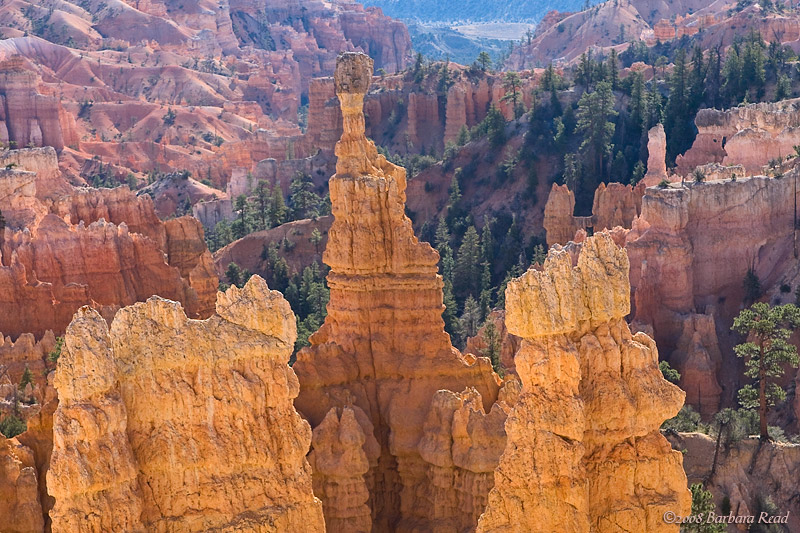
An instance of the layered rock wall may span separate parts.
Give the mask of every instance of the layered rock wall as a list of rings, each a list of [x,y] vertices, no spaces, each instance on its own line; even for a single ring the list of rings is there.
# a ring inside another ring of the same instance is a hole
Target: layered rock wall
[[[543,224],[546,232],[547,245],[564,244],[574,239],[578,231],[599,231],[617,227],[630,228],[635,218],[641,213],[642,199],[646,186],[643,182],[633,186],[614,182],[607,184],[601,183],[595,192],[591,216],[574,216],[575,199],[573,192],[564,185],[553,184],[545,207]]]
[[[676,163],[679,173],[686,175],[698,166],[713,162],[729,166],[741,164],[749,175],[760,173],[762,168],[775,159],[781,159],[794,154],[794,146],[800,143],[800,111],[798,107],[800,98],[773,103],[761,103],[735,107],[726,110],[704,109],[699,111],[695,119],[698,134],[692,146],[685,154],[678,156]]]
[[[321,504],[312,494],[310,470],[305,458],[311,439],[311,431],[290,403],[298,392],[297,377],[287,364],[296,336],[295,320],[289,306],[279,293],[269,290],[262,279],[254,276],[242,290],[234,287],[217,296],[217,315],[204,321],[188,320],[179,304],[155,297],[119,311],[109,330],[99,313],[87,308],[81,309],[68,329],[64,351],[55,374],[60,403],[54,420],[54,446],[47,486],[57,502],[52,512],[53,531],[160,530],[187,532],[236,530],[270,532],[324,530]]]
[[[557,247],[549,252],[542,271],[532,269],[508,285],[506,296],[508,331],[523,338],[515,363],[522,383],[522,393],[506,423],[508,442],[495,475],[495,486],[489,494],[489,503],[478,524],[478,531],[552,531],[556,523],[559,530],[580,532],[643,531],[677,531],[678,526],[663,523],[663,512],[688,513],[690,501],[680,457],[659,433],[660,424],[677,413],[683,402],[683,393],[661,377],[655,343],[643,333],[632,335],[623,317],[629,312],[628,260],[625,251],[617,247],[607,233],[586,239],[574,265],[571,252]]]

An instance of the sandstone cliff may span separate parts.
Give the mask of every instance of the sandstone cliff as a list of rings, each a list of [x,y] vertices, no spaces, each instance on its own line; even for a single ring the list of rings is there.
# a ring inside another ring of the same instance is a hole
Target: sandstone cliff
[[[718,515],[722,515],[726,498],[734,516],[759,515],[765,498],[769,497],[776,506],[781,516],[788,514],[787,531],[796,531],[800,526],[800,504],[797,499],[796,481],[800,472],[800,446],[774,442],[760,443],[757,438],[748,438],[729,444],[722,443],[717,458],[716,469],[714,463],[716,440],[707,435],[698,433],[681,433],[668,436],[674,449],[683,452],[684,466],[689,483],[705,483],[707,489],[713,493]]]
[[[329,531],[406,531],[447,527],[473,527],[491,484],[491,473],[502,448],[490,444],[492,451],[456,454],[450,443],[463,436],[464,426],[457,430],[428,420],[434,402],[442,420],[450,420],[460,400],[433,400],[439,390],[460,391],[473,387],[465,414],[495,426],[497,433],[491,442],[502,441],[503,401],[494,405],[499,387],[488,360],[462,356],[451,344],[442,320],[442,280],[437,274],[437,253],[426,243],[418,243],[405,212],[405,170],[387,162],[364,135],[363,99],[371,80],[372,61],[364,55],[343,54],[334,76],[343,114],[344,133],[336,148],[337,172],[329,182],[334,219],[323,260],[332,268],[327,280],[331,292],[325,324],[310,338],[311,346],[299,352],[294,368],[302,385],[295,405],[315,429],[315,485],[321,487],[326,511]],[[326,459],[333,449],[344,449],[352,460],[350,469]],[[486,440],[476,433],[474,446],[487,445]],[[442,443],[439,449],[423,443],[432,440]],[[331,490],[336,479],[341,489]],[[424,440],[428,432],[438,433]]]
[[[683,402],[683,393],[660,376],[655,342],[643,333],[632,335],[623,317],[629,312],[628,257],[605,233],[587,239],[579,251],[575,267],[570,251],[557,247],[552,248],[541,272],[533,269],[507,285],[506,295],[508,331],[524,339],[515,361],[523,390],[505,425],[509,440],[495,475],[495,486],[489,494],[489,503],[478,524],[478,531],[552,531],[556,523],[559,530],[580,532],[677,531],[677,526],[663,523],[663,512],[688,513],[690,501],[679,453],[673,451],[657,429],[665,419],[675,416]]]
[[[751,267],[765,288],[779,285],[796,262],[795,207],[797,170],[779,179],[763,177],[699,183],[680,188],[649,188],[642,200],[642,212],[627,237],[626,247],[631,261],[630,280],[635,293],[635,320],[652,326],[659,346],[667,355],[677,348],[698,354],[700,359],[680,357],[676,360],[678,370],[687,375],[685,384],[690,403],[707,412],[715,411],[720,384],[736,384],[740,378],[732,365],[718,362],[719,349],[725,355],[736,341],[727,330],[741,307],[744,295],[743,279]],[[726,386],[726,393],[731,400],[735,386]]]
[[[773,103],[762,103],[730,108],[726,110],[704,109],[699,111],[695,119],[698,134],[691,148],[676,160],[678,171],[685,175],[691,172],[695,167],[713,162],[729,166],[741,164],[749,175],[756,174],[773,159],[780,159],[794,154],[794,146],[800,143],[800,112],[797,108],[800,98]]]
[[[68,328],[64,352],[57,367],[55,383],[60,401],[54,420],[54,445],[47,487],[55,499],[52,531],[230,531],[323,531],[322,506],[312,493],[310,470],[305,458],[311,439],[311,430],[290,404],[298,392],[297,377],[287,364],[297,331],[289,305],[279,293],[269,290],[263,280],[254,276],[242,290],[235,287],[217,296],[217,315],[204,321],[188,320],[180,305],[157,297],[120,310],[110,328],[96,311],[83,307]]]
[[[577,232],[581,230],[599,231],[617,227],[630,228],[635,218],[641,213],[642,197],[645,193],[646,184],[642,182],[634,186],[614,182],[607,184],[601,183],[595,191],[591,216],[574,216],[575,201],[574,194],[564,185],[553,184],[545,206],[543,223],[546,233],[547,244],[565,244],[574,238]]]
[[[110,319],[117,309],[156,294],[183,302],[192,317],[208,317],[213,311],[213,303],[218,283],[211,256],[204,243],[202,229],[196,220],[187,217],[161,222],[156,215],[149,196],[138,198],[125,188],[111,189],[69,189],[61,193],[51,190],[39,195],[40,177],[24,168],[0,172],[0,212],[9,213],[7,226],[0,235],[0,301],[14,312],[0,314],[0,331],[13,337],[29,332],[40,338],[48,329],[61,335],[76,309],[83,305],[92,305]],[[10,151],[5,156],[45,173],[44,183],[53,182],[51,161],[56,153],[46,150],[21,150],[27,156],[14,157]],[[3,197],[4,188],[12,191]]]

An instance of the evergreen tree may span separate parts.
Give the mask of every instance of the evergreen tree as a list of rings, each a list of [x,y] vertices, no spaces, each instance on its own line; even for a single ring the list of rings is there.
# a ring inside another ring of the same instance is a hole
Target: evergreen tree
[[[250,206],[246,196],[243,193],[236,198],[234,208],[237,214],[236,220],[232,223],[231,228],[234,238],[238,239],[242,238],[252,232],[253,228],[253,219]]]
[[[487,133],[490,143],[493,148],[497,148],[505,143],[506,139],[505,132],[505,118],[497,107],[493,104],[492,104],[485,119]]]
[[[503,86],[507,93],[502,97],[501,101],[511,101],[515,119],[519,119],[522,115],[524,110],[520,102],[520,94],[521,80],[518,73],[512,71],[506,73],[503,80]]]
[[[742,79],[751,92],[752,100],[756,101],[762,99],[766,80],[764,50],[763,41],[759,33],[751,32],[746,43],[742,60]]]
[[[611,150],[611,140],[614,134],[615,126],[611,119],[618,114],[614,109],[614,98],[609,82],[599,82],[595,90],[584,94],[579,101],[577,131],[584,133],[584,140],[581,146],[581,150],[592,163],[594,170],[594,175],[602,179],[606,176],[604,161]]]
[[[692,69],[689,78],[689,108],[692,115],[698,110],[704,101],[706,86],[706,75],[708,67],[705,62],[702,49],[697,45],[694,49],[692,61]]]
[[[459,134],[456,142],[457,146],[462,146],[466,145],[469,141],[469,131],[466,125],[465,125],[459,130]]]
[[[275,184],[272,190],[270,201],[268,216],[273,226],[276,226],[285,223],[288,210],[284,202],[283,193],[279,185]]]
[[[485,51],[481,51],[477,57],[476,62],[479,66],[481,71],[485,72],[489,70],[492,64],[492,60],[489,54]]]
[[[475,227],[471,225],[468,227],[458,251],[455,265],[454,278],[454,288],[457,297],[462,297],[480,295],[479,286],[481,270],[481,250],[480,241]]]
[[[710,513],[714,513],[716,509],[713,500],[713,496],[711,492],[704,489],[701,484],[693,484],[690,488],[692,496],[691,515],[707,517]],[[710,523],[706,520],[699,520],[699,521],[683,524],[681,526],[681,532],[690,533],[724,533],[728,530],[725,524],[720,524]]]
[[[315,218],[320,217],[323,200],[314,190],[314,186],[310,176],[302,173],[297,173],[290,184],[289,202],[294,219]]]
[[[722,105],[722,56],[719,46],[709,50],[709,54],[707,68],[705,90],[705,101],[709,107],[717,108]]]
[[[688,76],[685,59],[685,52],[682,48],[677,50],[670,82],[670,90],[664,114],[664,126],[667,138],[667,157],[669,161],[674,161],[676,156],[688,149],[691,144],[693,135],[690,123],[689,97],[687,84]]]
[[[645,128],[646,131],[655,126],[663,121],[663,99],[657,87],[655,80],[651,85],[647,97],[647,118]]]
[[[483,328],[482,338],[486,346],[483,351],[482,355],[490,359],[494,371],[502,377],[504,374],[504,369],[500,360],[501,339],[493,320],[488,318]]]
[[[255,202],[256,230],[263,230],[271,227],[270,210],[270,205],[271,191],[268,183],[263,180],[259,180],[255,192]]]
[[[780,74],[776,83],[775,100],[777,102],[791,97],[791,83],[788,77],[784,74]]]
[[[460,319],[461,329],[462,327],[462,337],[465,342],[467,338],[476,336],[480,323],[480,317],[481,313],[477,302],[471,295],[466,298],[462,315]]]
[[[744,408],[758,408],[760,423],[760,439],[769,440],[767,417],[770,407],[785,399],[786,391],[776,383],[783,375],[786,367],[797,368],[799,361],[797,347],[787,342],[793,331],[800,325],[800,309],[792,304],[787,304],[771,307],[767,303],[759,302],[741,311],[735,319],[731,329],[747,337],[748,341],[735,346],[734,350],[738,357],[745,359],[745,376],[755,380],[757,388],[749,384],[744,386],[739,392],[739,400]]]
[[[727,51],[723,67],[722,74],[723,83],[722,87],[722,91],[727,105],[737,104],[741,101],[743,96],[742,71],[742,63],[739,55],[738,46],[734,43]]]
[[[606,79],[610,82],[612,90],[617,90],[619,82],[619,69],[618,58],[616,50],[612,48],[609,57],[607,67],[606,66],[607,74]]]
[[[24,391],[25,387],[29,384],[33,384],[33,377],[32,373],[27,365],[26,365],[20,380],[19,387],[20,391]]]
[[[631,96],[628,109],[629,117],[629,128],[634,136],[641,136],[645,122],[647,109],[646,106],[646,89],[643,75],[639,72],[632,72]]]
[[[643,178],[646,173],[646,169],[644,164],[640,159],[634,168],[630,181],[631,185],[635,185]]]

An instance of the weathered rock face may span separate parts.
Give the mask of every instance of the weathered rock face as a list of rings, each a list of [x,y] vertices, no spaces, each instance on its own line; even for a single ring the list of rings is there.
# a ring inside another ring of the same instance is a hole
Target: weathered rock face
[[[680,433],[668,437],[674,449],[683,451],[683,461],[689,483],[705,483],[706,489],[712,492],[717,509],[721,509],[725,498],[729,500],[731,512],[735,516],[755,515],[757,520],[759,516],[759,499],[769,496],[777,507],[779,516],[788,513],[787,531],[797,531],[800,527],[800,503],[797,499],[796,481],[800,472],[800,446],[772,442],[760,443],[757,438],[745,438],[728,446],[723,443],[722,448],[717,455],[717,463],[712,476],[716,445],[716,440],[707,435],[698,433]]]
[[[14,312],[0,313],[0,331],[15,338],[24,332],[40,337],[48,330],[61,335],[76,309],[83,305],[92,305],[109,319],[117,309],[156,294],[184,303],[192,318],[210,316],[218,283],[210,252],[206,249],[200,224],[189,216],[162,223],[156,215],[149,196],[138,198],[126,189],[72,189],[53,198],[38,198],[38,176],[26,170],[4,170],[12,176],[0,176],[0,189],[17,175],[25,176],[25,183],[4,197],[0,192],[0,212],[14,214],[0,241],[0,302]],[[33,164],[39,159],[31,157],[12,157],[10,151],[5,157]]]
[[[0,434],[0,516],[4,517],[3,531],[10,533],[22,533],[39,532],[44,530],[44,524],[43,515],[38,495],[38,487],[37,472],[33,452],[26,446],[20,443],[17,438],[7,439]]]
[[[12,58],[0,63],[0,142],[8,146],[21,148],[31,146],[50,146],[60,151],[65,145],[77,141],[73,122],[67,121],[62,125],[60,118],[64,115],[59,99],[52,94],[41,94],[39,88],[42,80],[36,74],[23,68],[23,62],[18,58]]]
[[[712,162],[729,166],[734,165],[742,165],[747,173],[751,175],[760,172],[771,160],[783,158],[794,153],[794,145],[800,144],[800,112],[797,108],[800,98],[773,103],[762,103],[730,108],[726,110],[704,109],[699,111],[695,120],[698,130],[698,134],[692,147],[676,160],[678,171],[685,175],[692,171],[695,167]]]
[[[574,268],[570,252],[559,247],[551,249],[542,271],[532,269],[509,284],[506,293],[506,323],[510,332],[523,338],[515,363],[522,383],[522,393],[506,423],[508,441],[489,496],[489,505],[478,523],[478,531],[552,531],[553,524],[566,531],[677,531],[677,526],[663,523],[663,513],[668,510],[685,515],[691,505],[679,453],[672,451],[658,429],[663,421],[677,414],[683,402],[683,392],[664,380],[658,368],[658,356],[654,341],[642,333],[632,335],[623,317],[629,313],[628,256],[605,233],[585,240]]]
[[[668,180],[666,164],[666,135],[664,129],[663,124],[659,123],[648,131],[648,154],[647,171],[642,181],[648,186],[657,186],[661,181]]]
[[[697,183],[685,188],[649,188],[642,201],[642,213],[628,235],[626,247],[631,261],[631,284],[635,291],[635,320],[654,326],[655,337],[662,349],[670,353],[683,333],[686,316],[693,313],[707,313],[709,306],[713,306],[725,324],[729,324],[740,308],[744,297],[743,278],[751,266],[765,288],[775,285],[795,261],[794,209],[796,170],[781,178],[752,177],[735,181]]]
[[[55,382],[60,401],[54,420],[54,446],[47,486],[56,501],[52,514],[54,531],[144,531],[165,530],[186,532],[236,530],[275,532],[324,530],[321,502],[313,497],[310,470],[305,458],[311,439],[310,426],[298,416],[291,402],[298,392],[297,377],[287,364],[296,335],[295,321],[288,304],[279,293],[269,290],[262,279],[254,276],[242,290],[233,287],[217,298],[217,315],[204,321],[188,320],[179,304],[156,297],[120,310],[110,328],[96,311],[82,307],[69,327]]]
[[[372,61],[362,54],[342,54],[335,75],[336,91],[342,106],[344,133],[336,148],[337,172],[329,181],[334,221],[330,229],[324,260],[332,268],[327,280],[331,291],[326,322],[310,339],[311,346],[299,352],[294,368],[302,387],[294,405],[314,426],[321,450],[314,449],[315,483],[324,489],[325,509],[339,509],[339,513],[326,513],[328,531],[361,531],[371,526],[374,531],[451,528],[466,515],[477,517],[490,484],[485,475],[493,469],[492,461],[465,458],[454,461],[448,445],[440,451],[436,463],[421,442],[434,398],[439,390],[462,391],[471,386],[479,400],[469,400],[476,417],[500,418],[488,408],[497,399],[498,385],[488,360],[462,356],[451,344],[443,326],[442,282],[437,273],[437,253],[426,243],[419,243],[404,212],[406,179],[404,170],[386,161],[364,134],[363,99],[371,80]],[[345,449],[354,462],[349,470],[326,459],[337,446]],[[331,481],[338,478],[350,492],[332,491]],[[369,490],[369,522],[365,520],[364,487]],[[446,498],[448,511],[438,516],[438,503]],[[453,433],[447,429],[440,437],[443,443],[451,442]],[[353,411],[357,429],[346,408]],[[340,436],[346,430],[350,442]]]
[[[592,216],[574,216],[575,197],[573,193],[564,185],[553,184],[545,207],[543,224],[546,231],[547,244],[565,244],[574,238],[578,231],[590,229],[597,231],[618,227],[630,228],[634,220],[641,212],[642,199],[646,186],[643,182],[633,186],[614,182],[607,184],[601,183],[595,191]]]

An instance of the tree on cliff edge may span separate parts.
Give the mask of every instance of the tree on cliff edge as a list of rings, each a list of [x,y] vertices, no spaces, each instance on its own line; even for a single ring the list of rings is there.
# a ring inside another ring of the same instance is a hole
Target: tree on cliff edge
[[[759,302],[744,310],[735,318],[731,329],[747,337],[747,341],[736,346],[734,350],[738,357],[745,359],[745,376],[755,380],[755,386],[751,384],[745,385],[739,392],[739,401],[744,408],[758,408],[760,437],[763,441],[769,439],[767,419],[768,409],[786,398],[786,391],[775,382],[784,374],[785,365],[797,368],[799,361],[797,347],[787,342],[793,330],[800,326],[800,308],[792,304],[786,304],[770,308],[768,303]]]

